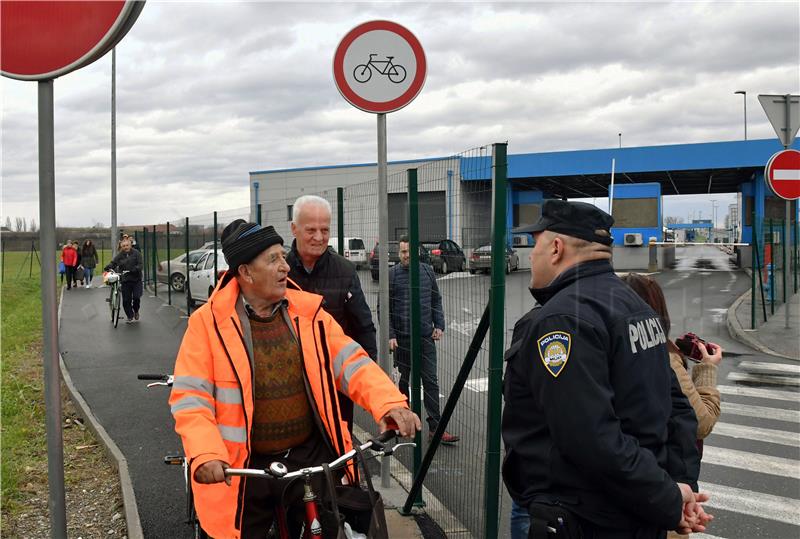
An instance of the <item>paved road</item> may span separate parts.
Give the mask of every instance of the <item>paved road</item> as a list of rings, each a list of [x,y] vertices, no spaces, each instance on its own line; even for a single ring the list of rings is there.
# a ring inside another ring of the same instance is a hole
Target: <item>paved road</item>
[[[779,539],[800,537],[800,424],[800,364],[764,356],[735,341],[729,336],[725,322],[726,309],[751,285],[745,272],[733,270],[725,254],[716,248],[703,246],[679,249],[676,269],[654,275],[664,289],[672,322],[672,337],[690,331],[722,345],[726,352],[718,376],[723,402],[723,414],[716,430],[706,441],[701,481],[714,497],[710,505],[717,517],[706,537]],[[487,353],[480,355],[449,428],[463,437],[457,447],[441,447],[425,483],[456,517],[433,511],[434,519],[450,534],[463,530],[462,523],[473,537],[479,535],[483,526],[482,499],[486,428],[487,388]],[[488,295],[489,278],[461,273],[439,279],[449,326],[445,339],[438,347],[441,393],[446,397],[449,393]],[[508,341],[514,322],[534,304],[527,289],[529,278],[527,270],[509,275],[506,294],[506,332]],[[507,533],[510,502],[503,488],[501,537]],[[378,289],[367,274],[363,274],[369,300],[373,306]]]

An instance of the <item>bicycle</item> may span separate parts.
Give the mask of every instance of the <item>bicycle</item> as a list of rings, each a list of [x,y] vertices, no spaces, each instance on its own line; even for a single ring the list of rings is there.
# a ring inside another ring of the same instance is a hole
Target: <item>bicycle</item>
[[[111,317],[111,321],[114,328],[118,328],[119,316],[120,318],[121,299],[120,280],[123,275],[129,272],[129,269],[119,273],[109,269],[103,276],[104,281],[109,285],[111,289],[108,301],[110,305]]]
[[[186,503],[186,523],[191,527],[193,539],[209,539],[207,534],[203,531],[195,511],[191,486],[190,468],[188,459],[183,455],[179,453],[177,454],[169,454],[163,457],[164,464],[169,465],[177,465],[182,466],[183,473]],[[159,386],[172,387],[174,379],[173,374],[140,374],[136,377],[140,380],[154,380],[154,382],[147,384],[147,388]]]
[[[392,62],[394,56],[388,56],[386,61],[377,61],[372,58],[378,54],[370,54],[368,62],[364,64],[360,64],[355,67],[353,74],[354,79],[360,83],[365,83],[369,81],[372,76],[372,71],[373,67],[380,75],[386,75],[391,82],[398,84],[404,81],[407,75],[407,71],[403,66]],[[378,64],[385,64],[382,69],[378,67]]]
[[[320,498],[313,490],[311,483],[313,475],[326,474],[333,512],[342,532],[345,522],[336,506],[337,495],[330,472],[344,467],[353,459],[368,450],[372,451],[371,458],[391,455],[400,447],[415,447],[414,443],[400,443],[387,447],[385,444],[397,435],[396,431],[388,430],[377,437],[355,447],[329,463],[305,468],[290,472],[282,462],[272,462],[267,469],[247,468],[225,468],[225,475],[289,481],[302,478],[304,482],[304,494],[302,500],[305,510],[305,517],[300,537],[304,539],[310,539],[323,536],[323,531],[319,512]],[[275,522],[271,531],[267,536],[282,539],[291,539],[286,516],[285,503],[281,504],[275,508]],[[365,471],[365,477],[369,490],[369,496],[372,501],[377,499],[369,474]],[[386,530],[385,517],[381,519],[381,527]],[[379,510],[381,517],[383,517],[382,504]],[[366,460],[362,455],[362,463]]]

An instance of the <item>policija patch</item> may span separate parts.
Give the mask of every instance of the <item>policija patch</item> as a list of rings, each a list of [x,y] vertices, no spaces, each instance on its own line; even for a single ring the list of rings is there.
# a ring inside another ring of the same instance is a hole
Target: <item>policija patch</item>
[[[555,331],[542,336],[538,341],[539,354],[542,361],[547,370],[556,378],[563,370],[568,360],[571,346],[571,334],[561,331]]]

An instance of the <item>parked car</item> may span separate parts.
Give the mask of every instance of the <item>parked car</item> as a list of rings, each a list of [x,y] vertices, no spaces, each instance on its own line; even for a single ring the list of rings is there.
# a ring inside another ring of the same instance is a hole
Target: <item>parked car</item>
[[[444,274],[454,271],[464,271],[466,268],[466,256],[458,244],[451,240],[444,239],[438,242],[428,242],[424,243],[425,247],[429,250],[431,263],[435,271]]]
[[[206,302],[212,293],[215,287],[214,268],[214,250],[208,250],[194,265],[190,272],[189,284],[190,286],[190,303],[194,304],[197,302]],[[229,267],[221,250],[217,249],[217,279],[222,277]]]
[[[158,282],[167,283],[171,286],[173,290],[180,292],[184,290],[187,273],[186,272],[186,252],[174,258],[169,261],[169,274],[167,274],[167,262],[163,261],[158,264],[156,274]],[[206,249],[199,249],[188,252],[188,256],[189,264],[195,264],[210,250]]]
[[[470,257],[469,268],[469,273],[474,274],[480,272],[490,273],[491,259],[491,245],[485,245],[474,250]],[[519,269],[519,258],[516,251],[510,248],[506,247],[505,260],[505,273],[508,274],[515,270]]]
[[[344,237],[344,243],[343,256],[355,265],[358,270],[368,262],[367,251],[363,239],[355,237]],[[338,237],[331,236],[329,240],[329,247],[338,253]]]
[[[376,281],[379,280],[379,245],[377,241],[370,255],[370,267],[372,279]],[[389,268],[400,262],[399,261],[399,241],[388,241],[388,262]],[[419,247],[419,256],[420,262],[431,264],[431,259],[430,254],[425,246],[421,245]]]

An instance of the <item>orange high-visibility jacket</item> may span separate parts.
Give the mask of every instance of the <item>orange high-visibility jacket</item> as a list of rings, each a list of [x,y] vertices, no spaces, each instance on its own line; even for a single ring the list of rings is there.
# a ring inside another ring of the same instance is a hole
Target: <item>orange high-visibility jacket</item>
[[[237,281],[229,278],[222,280],[206,304],[192,314],[178,354],[174,371],[174,384],[169,401],[176,424],[176,431],[182,438],[185,454],[190,462],[195,507],[203,530],[216,539],[239,539],[245,478],[233,477],[231,487],[224,483],[200,484],[193,480],[195,470],[204,463],[213,460],[221,460],[233,467],[246,467],[249,460],[250,438],[254,408],[252,356],[252,342],[249,324]],[[337,455],[352,449],[350,434],[339,412],[337,389],[371,413],[377,423],[392,407],[407,407],[406,399],[386,375],[358,344],[344,334],[340,326],[322,308],[322,296],[287,288],[282,312],[300,347],[304,363],[307,394],[323,437]]]

